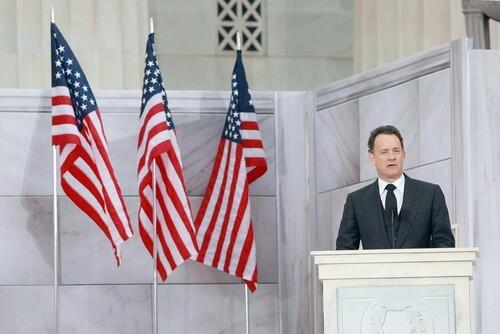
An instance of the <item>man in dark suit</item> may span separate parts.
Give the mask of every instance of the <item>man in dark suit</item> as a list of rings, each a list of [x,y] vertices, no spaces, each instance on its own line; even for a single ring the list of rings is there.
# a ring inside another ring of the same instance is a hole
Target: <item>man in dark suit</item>
[[[378,177],[375,182],[363,188],[351,193],[347,197],[336,243],[337,250],[358,249],[361,240],[364,249],[406,248],[455,247],[455,241],[452,234],[448,212],[443,193],[438,185],[412,179],[403,173],[403,166],[405,158],[403,139],[398,129],[391,125],[379,127],[372,131],[368,142],[369,158],[377,171]]]

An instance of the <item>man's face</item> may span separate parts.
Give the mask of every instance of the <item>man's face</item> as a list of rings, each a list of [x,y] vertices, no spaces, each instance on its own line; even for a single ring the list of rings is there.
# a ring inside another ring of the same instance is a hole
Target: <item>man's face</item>
[[[379,177],[387,182],[392,182],[398,179],[403,174],[403,166],[405,158],[405,153],[397,136],[392,134],[378,134],[375,139],[373,152],[369,152],[369,158],[371,162],[376,168]]]

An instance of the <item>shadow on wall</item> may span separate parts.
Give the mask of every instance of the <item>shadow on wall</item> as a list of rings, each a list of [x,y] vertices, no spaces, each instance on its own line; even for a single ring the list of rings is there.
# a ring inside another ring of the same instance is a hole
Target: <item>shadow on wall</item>
[[[24,149],[28,150],[21,190],[21,203],[26,212],[26,229],[31,236],[33,245],[38,251],[38,255],[30,255],[31,258],[43,260],[43,264],[35,263],[33,267],[37,268],[42,267],[44,272],[47,270],[53,271],[54,265],[53,234],[53,222],[52,199],[51,195],[52,183],[52,178],[47,176],[45,172],[52,169],[43,165],[52,165],[50,140],[51,136],[50,125],[51,119],[49,114],[42,112],[26,114],[20,113],[21,117],[35,115],[34,125],[31,133],[25,134],[31,136],[31,141]],[[34,195],[34,183],[42,184],[42,187],[35,189],[44,189]],[[26,272],[27,275],[32,275],[31,269]],[[20,259],[23,261],[27,259]]]

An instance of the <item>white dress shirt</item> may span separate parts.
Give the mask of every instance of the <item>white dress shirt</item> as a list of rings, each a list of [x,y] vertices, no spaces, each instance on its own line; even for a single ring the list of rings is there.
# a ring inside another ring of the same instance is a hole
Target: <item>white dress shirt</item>
[[[402,174],[401,177],[394,182],[392,184],[397,188],[393,190],[397,201],[397,203],[398,215],[400,212],[402,207],[404,191],[405,179],[404,174]],[[389,183],[379,178],[378,179],[379,192],[383,207],[384,207],[385,210],[385,203],[387,192],[385,188],[388,183],[389,185]]]

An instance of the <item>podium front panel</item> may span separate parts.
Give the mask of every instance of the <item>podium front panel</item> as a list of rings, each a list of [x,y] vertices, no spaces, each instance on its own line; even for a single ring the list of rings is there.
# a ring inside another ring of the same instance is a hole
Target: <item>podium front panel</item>
[[[431,333],[450,334],[455,333],[454,285],[428,285],[426,286],[394,286],[364,287],[350,287],[338,288],[336,301],[337,305],[337,334],[360,334],[383,333],[390,334]]]

